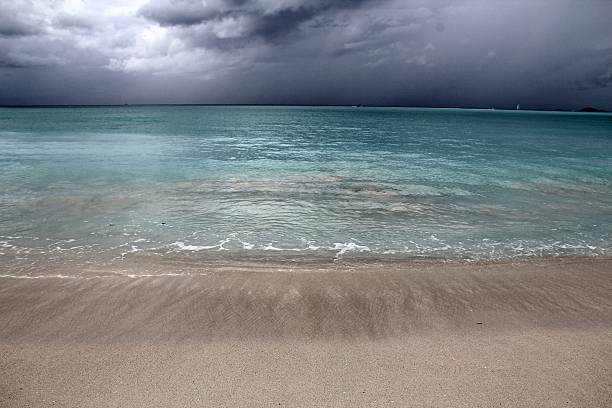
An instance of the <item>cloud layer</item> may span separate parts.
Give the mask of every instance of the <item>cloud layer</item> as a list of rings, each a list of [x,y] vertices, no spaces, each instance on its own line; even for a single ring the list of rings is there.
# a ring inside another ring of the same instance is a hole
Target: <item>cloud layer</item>
[[[590,104],[612,109],[612,1],[538,0],[287,0],[0,0],[0,104],[66,103],[246,103],[363,104],[447,106],[512,106],[519,102],[524,107],[569,108]]]

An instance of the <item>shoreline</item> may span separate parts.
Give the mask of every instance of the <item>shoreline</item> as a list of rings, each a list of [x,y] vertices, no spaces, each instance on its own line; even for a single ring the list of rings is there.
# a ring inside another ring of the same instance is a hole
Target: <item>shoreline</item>
[[[487,263],[425,261],[421,262],[357,261],[329,262],[305,260],[295,263],[284,261],[210,261],[204,265],[197,259],[126,263],[123,270],[92,269],[78,273],[62,270],[48,270],[45,275],[14,275],[4,272],[0,278],[0,339],[25,341],[45,339],[118,341],[146,339],[156,341],[264,338],[346,339],[355,337],[376,339],[423,332],[471,329],[478,322],[503,330],[540,325],[551,327],[612,326],[612,258],[556,258]]]
[[[544,265],[591,264],[612,263],[612,257],[603,255],[593,256],[570,255],[566,256],[522,256],[491,258],[475,258],[412,256],[406,257],[369,255],[365,256],[345,256],[339,257],[327,256],[266,254],[184,253],[171,254],[135,253],[124,257],[80,259],[73,259],[69,257],[57,257],[49,259],[43,256],[21,259],[21,263],[15,264],[12,258],[4,259],[0,257],[0,279],[32,279],[53,278],[82,279],[117,277],[125,276],[133,278],[163,276],[187,276],[223,272],[276,272],[281,273],[373,271],[377,269],[387,269],[413,271],[421,269],[431,271],[439,267],[473,267],[480,268],[506,266],[519,266],[524,267]]]

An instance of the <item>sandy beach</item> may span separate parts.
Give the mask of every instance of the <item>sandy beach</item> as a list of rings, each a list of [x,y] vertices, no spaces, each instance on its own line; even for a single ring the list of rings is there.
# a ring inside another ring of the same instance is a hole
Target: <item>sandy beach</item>
[[[0,406],[335,406],[544,406],[607,407],[612,401],[612,260],[605,258],[559,258],[490,263],[423,261],[238,261],[214,262],[204,266],[197,260],[183,262],[179,275],[168,276],[148,265],[146,276],[139,276],[137,263],[121,275],[88,272],[77,275],[59,271],[50,275],[0,277]]]

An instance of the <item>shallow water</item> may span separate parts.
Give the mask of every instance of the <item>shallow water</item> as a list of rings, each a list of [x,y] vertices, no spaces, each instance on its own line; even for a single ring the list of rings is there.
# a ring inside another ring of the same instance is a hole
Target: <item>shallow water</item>
[[[322,107],[137,106],[124,107],[0,108],[0,255],[4,265],[25,268],[43,259],[86,264],[101,260],[120,260],[133,255],[208,254],[329,257],[430,257],[458,259],[492,259],[531,256],[612,256],[612,115],[595,114],[436,109]]]

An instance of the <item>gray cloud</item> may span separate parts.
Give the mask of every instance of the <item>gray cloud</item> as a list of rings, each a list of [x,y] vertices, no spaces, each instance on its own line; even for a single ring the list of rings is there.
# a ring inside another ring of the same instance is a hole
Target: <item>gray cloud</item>
[[[158,0],[149,2],[140,8],[139,14],[155,22],[165,26],[171,26],[182,25],[187,26],[201,23],[204,21],[212,19],[227,11],[226,6],[227,2],[219,2],[218,7],[209,6],[204,2],[200,1],[186,0]]]
[[[600,87],[608,87],[612,85],[612,63],[611,63],[609,68],[604,72],[597,77],[595,81],[596,85]]]
[[[38,30],[34,27],[20,21],[14,20],[8,20],[7,18],[0,15],[0,36],[9,36],[7,37],[15,36],[23,36],[35,34]]]
[[[0,37],[15,37],[32,35],[40,32],[40,23],[35,13],[30,14],[27,11],[20,8],[18,3],[0,3]]]
[[[0,0],[0,103],[38,103],[42,101],[81,103],[152,103],[167,102],[377,104],[452,106],[514,106],[517,102],[526,107],[571,108],[586,104],[612,108],[612,28],[608,22],[612,14],[612,2],[601,0],[578,2],[570,0],[486,0],[90,0]]]
[[[86,14],[75,14],[64,13],[57,15],[54,22],[54,26],[61,29],[72,29],[91,30],[96,27],[96,17],[92,15]]]

